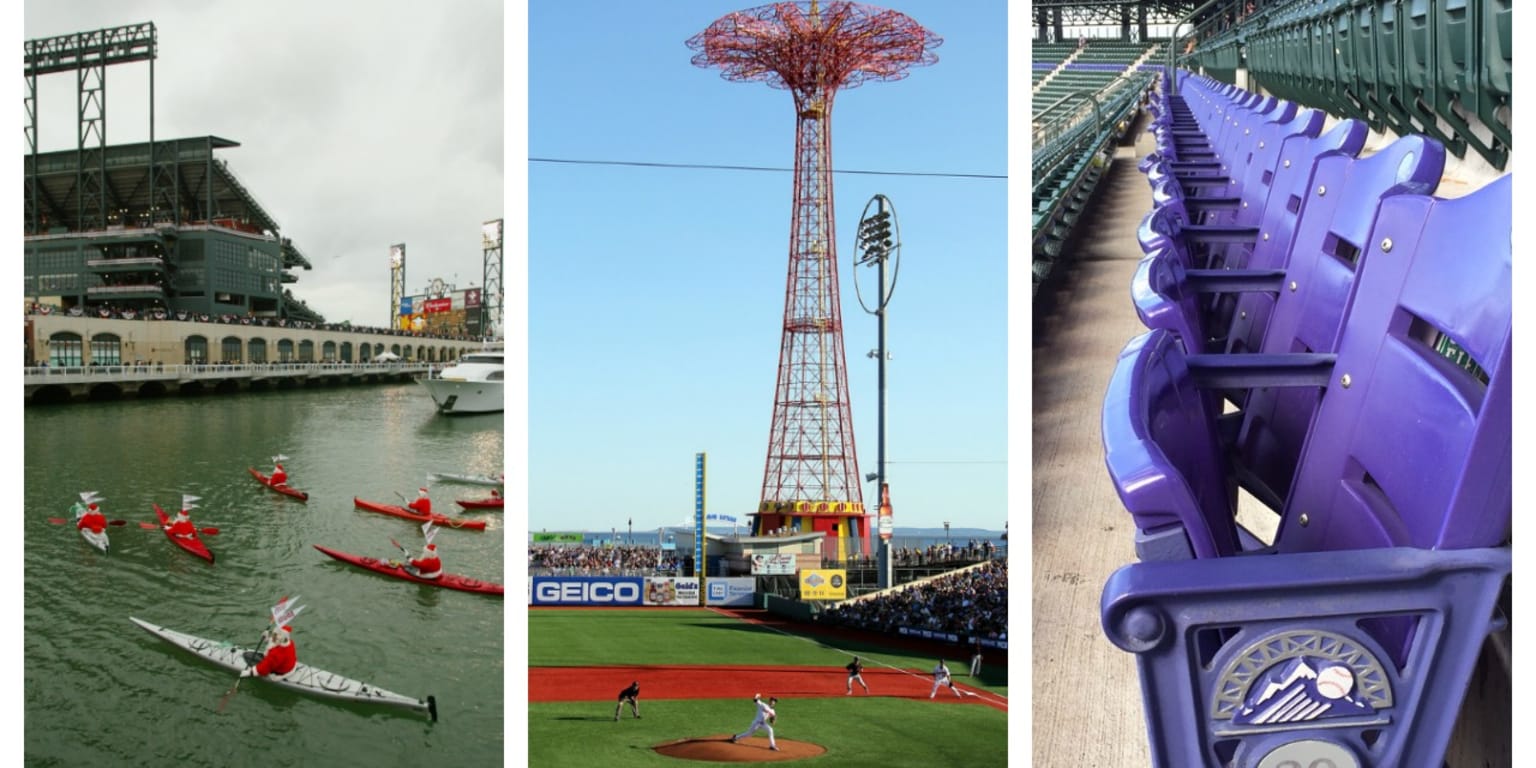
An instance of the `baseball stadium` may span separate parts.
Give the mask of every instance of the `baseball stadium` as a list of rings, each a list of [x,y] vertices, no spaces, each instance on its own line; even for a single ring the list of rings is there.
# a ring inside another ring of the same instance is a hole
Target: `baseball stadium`
[[[653,547],[619,547],[618,568],[613,567],[615,547],[586,545],[534,544],[530,579],[528,753],[530,766],[658,766],[677,758],[732,763],[825,757],[822,763],[843,766],[1001,766],[1007,764],[1006,558],[984,546],[941,548],[894,568],[898,586],[839,601],[836,594],[861,578],[858,567],[799,568],[806,556],[726,555],[714,559],[717,572],[732,572],[745,560],[767,574],[698,578]],[[708,547],[754,552],[783,544],[775,536],[711,540]],[[753,722],[755,697],[777,699],[769,729],[734,739]],[[639,684],[634,704],[620,698],[630,684]],[[826,600],[812,585],[824,573]],[[934,673],[941,660],[950,671],[947,677]],[[859,678],[848,668],[858,658]]]
[[[1033,321],[1032,762],[1044,766],[1268,768],[1299,766],[1422,768],[1522,765],[1512,757],[1511,601],[1512,441],[1512,1],[1501,0],[1174,0],[1115,2],[1038,0],[1032,4],[1032,213]]]
[[[681,374],[728,393],[718,396],[720,413],[754,413],[770,404],[765,456],[755,428],[712,437],[702,409],[670,421],[665,435],[623,431],[606,420],[546,419],[530,428],[530,455],[580,434],[587,447],[576,461],[588,468],[564,483],[554,478],[570,469],[548,463],[531,484],[560,489],[545,504],[531,503],[528,602],[528,764],[541,766],[676,766],[679,759],[718,763],[816,761],[820,765],[957,767],[1008,765],[1008,552],[1005,531],[950,527],[1004,512],[996,505],[970,504],[951,481],[938,503],[903,501],[904,531],[895,528],[891,500],[922,481],[888,479],[885,441],[885,306],[891,293],[901,235],[886,192],[916,203],[929,220],[944,216],[931,200],[933,181],[908,180],[904,195],[886,186],[868,205],[856,227],[854,266],[873,266],[877,284],[862,308],[880,318],[875,469],[860,473],[841,307],[855,298],[839,288],[831,139],[832,105],[840,92],[865,83],[903,80],[910,69],[937,63],[941,38],[903,11],[838,0],[783,2],[687,21],[692,64],[733,82],[789,90],[795,109],[781,108],[785,137],[794,128],[793,183],[773,182],[775,218],[785,202],[792,216],[785,273],[781,229],[753,227],[733,235],[733,252],[769,253],[768,275],[698,284],[697,293],[749,288],[742,302],[775,311],[782,305],[782,324],[752,326],[779,335],[780,344],[755,346],[763,385],[772,370],[770,356],[778,351],[773,390],[759,397],[727,386],[719,359],[689,361]],[[681,433],[727,456],[718,483],[728,501],[720,508],[706,508],[706,453],[695,453],[693,503],[688,526],[655,528],[657,518],[676,520],[674,501],[690,490],[682,482],[619,479],[625,465],[671,454],[671,436]],[[580,340],[583,354],[605,358],[603,379],[614,392],[593,393],[597,400],[628,397],[620,392],[687,388],[664,383],[652,373],[667,364],[648,357],[642,369],[648,378],[612,374],[610,347]],[[713,325],[732,325],[741,314],[717,314],[691,295],[688,318],[643,341],[648,348],[675,345]],[[543,388],[530,384],[530,412],[561,409],[555,404],[572,385],[545,367]],[[863,140],[884,139],[876,156],[892,168],[911,161],[911,137],[854,131]],[[686,231],[705,215],[678,201],[664,213]],[[750,441],[748,461],[762,468],[760,488],[733,463]],[[651,258],[673,268],[687,263],[669,233],[669,250]],[[756,182],[710,187],[710,196],[742,197]],[[686,122],[676,105],[689,99],[668,92],[668,123]],[[736,148],[739,120],[711,140]],[[699,103],[713,102],[715,93],[744,85],[699,87]],[[596,536],[579,529],[614,521],[619,526]],[[633,524],[642,520],[656,538],[635,539]],[[924,402],[966,397],[920,391]],[[987,249],[988,264],[1002,264],[1003,250]],[[973,432],[963,444],[972,454],[981,450]],[[938,110],[914,99],[904,111]],[[666,303],[660,294],[645,294],[648,303]],[[664,412],[653,400],[635,407]]]

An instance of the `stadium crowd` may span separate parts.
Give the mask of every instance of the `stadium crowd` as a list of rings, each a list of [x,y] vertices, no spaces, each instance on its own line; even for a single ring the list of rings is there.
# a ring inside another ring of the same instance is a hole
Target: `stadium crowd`
[[[677,553],[646,546],[619,546],[615,547],[585,545],[575,546],[531,547],[528,552],[529,573],[546,573],[550,575],[614,575],[641,571],[649,573],[672,573],[681,569],[682,563]]]
[[[935,544],[924,547],[892,547],[893,564],[898,567],[910,567],[944,565],[962,565],[995,559],[1000,554],[991,541],[971,539],[965,544]],[[845,563],[847,567],[876,567],[877,557],[873,555],[867,556],[855,553],[849,556]],[[827,567],[835,567],[830,562]]]
[[[967,637],[1005,640],[1007,631],[1007,560],[994,560],[980,567],[943,576],[891,592],[832,607],[819,614],[818,621],[833,625],[895,634],[903,627],[950,633]]]
[[[355,332],[376,335],[468,341],[483,341],[482,337],[448,333],[433,333],[357,325],[348,322],[332,323],[283,318],[259,317],[252,315],[221,314],[217,315],[159,308],[150,310],[139,310],[115,307],[109,304],[87,310],[77,306],[65,310],[46,304],[32,303],[27,306],[27,314],[45,315],[59,314],[71,317],[93,316],[108,319],[175,321],[317,330]]]

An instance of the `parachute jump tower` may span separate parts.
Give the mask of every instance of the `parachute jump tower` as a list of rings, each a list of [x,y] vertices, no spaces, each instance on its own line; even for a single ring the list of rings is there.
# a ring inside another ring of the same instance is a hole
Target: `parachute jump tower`
[[[720,68],[726,80],[757,81],[792,92],[797,115],[792,218],[784,320],[776,390],[761,497],[752,532],[761,535],[783,526],[799,526],[800,533],[825,532],[829,551],[842,557],[852,536],[865,556],[870,553],[869,516],[865,511],[853,435],[840,312],[832,188],[830,117],[836,91],[871,81],[901,80],[912,66],[934,64],[941,39],[902,13],[850,2],[811,3],[782,2],[727,14],[687,41],[695,66]]]

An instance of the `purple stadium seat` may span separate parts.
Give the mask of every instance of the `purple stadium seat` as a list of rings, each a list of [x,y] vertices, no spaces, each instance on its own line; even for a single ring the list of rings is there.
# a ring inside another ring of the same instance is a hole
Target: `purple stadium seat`
[[[1291,385],[1289,370],[1317,369],[1313,356],[1220,355],[1221,360],[1253,362],[1201,373],[1167,331],[1153,330],[1126,347],[1108,390],[1104,419],[1107,464],[1138,527],[1157,545],[1139,549],[1167,560],[1128,565],[1109,577],[1101,599],[1102,627],[1114,644],[1137,656],[1155,767],[1269,768],[1293,764],[1364,768],[1439,768],[1481,645],[1504,622],[1494,609],[1510,574],[1512,392],[1511,177],[1507,175],[1460,199],[1397,194],[1383,200],[1373,220],[1335,357],[1325,367],[1326,392],[1315,414],[1273,548],[1233,555],[1235,529],[1216,490],[1226,477],[1197,391],[1242,380],[1250,386]],[[1191,559],[1178,560],[1170,530],[1183,532]]]

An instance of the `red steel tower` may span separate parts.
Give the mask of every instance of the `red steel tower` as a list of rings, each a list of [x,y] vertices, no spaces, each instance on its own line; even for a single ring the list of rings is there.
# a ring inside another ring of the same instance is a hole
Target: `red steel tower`
[[[728,14],[688,41],[695,66],[721,68],[725,80],[760,81],[792,93],[797,114],[792,215],[784,322],[774,404],[760,505],[754,517],[753,532],[761,535],[783,526],[827,534],[829,549],[842,556],[848,536],[860,540],[862,553],[870,554],[869,518],[864,509],[853,434],[840,311],[832,193],[830,115],[836,91],[871,81],[899,80],[911,66],[934,64],[941,39],[902,13],[850,2],[782,2]]]

